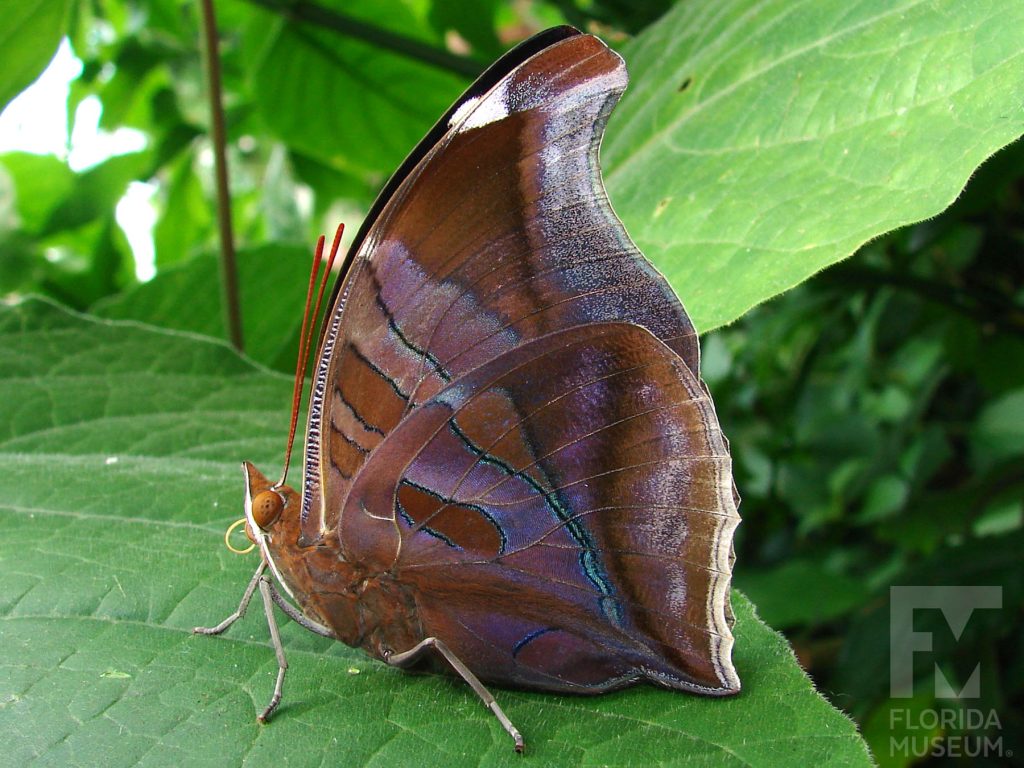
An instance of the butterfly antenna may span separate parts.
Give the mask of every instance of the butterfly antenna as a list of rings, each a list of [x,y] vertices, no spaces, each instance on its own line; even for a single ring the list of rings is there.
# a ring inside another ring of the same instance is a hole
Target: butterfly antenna
[[[321,235],[318,239],[307,294],[302,324],[300,331],[300,342],[293,388],[293,399],[289,432],[282,475],[275,487],[281,487],[286,481],[297,427],[304,375],[308,364],[312,336],[320,310],[325,288],[329,280],[332,268],[340,247],[341,238],[344,231],[344,224],[340,224],[336,231],[326,266],[320,276],[315,305],[310,314],[313,294],[323,257],[325,238]]]

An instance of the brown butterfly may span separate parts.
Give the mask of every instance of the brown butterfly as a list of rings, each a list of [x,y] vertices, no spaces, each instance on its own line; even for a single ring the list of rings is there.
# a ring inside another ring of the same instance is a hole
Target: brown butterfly
[[[607,117],[627,84],[624,62],[596,38],[564,26],[539,34],[498,60],[450,109],[385,186],[348,253],[322,326],[314,364],[301,491],[270,480],[246,462],[245,521],[263,559],[234,615],[203,633],[220,633],[241,615],[257,587],[262,593],[280,668],[274,696],[259,718],[265,720],[279,703],[286,666],[271,603],[304,626],[401,667],[421,664],[456,673],[468,682],[522,749],[521,736],[480,681],[550,691],[595,694],[642,681],[712,696],[736,693],[741,685],[731,660],[733,619],[729,601],[733,533],[739,521],[729,451],[698,369],[698,341],[692,325],[669,285],[634,246],[608,202],[600,177],[598,150]]]

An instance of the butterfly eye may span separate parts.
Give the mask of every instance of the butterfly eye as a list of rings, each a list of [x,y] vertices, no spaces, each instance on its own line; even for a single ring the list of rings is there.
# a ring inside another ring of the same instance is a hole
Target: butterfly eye
[[[253,519],[260,529],[265,530],[276,522],[283,510],[284,502],[280,494],[271,490],[266,490],[257,494],[252,502],[252,513]]]

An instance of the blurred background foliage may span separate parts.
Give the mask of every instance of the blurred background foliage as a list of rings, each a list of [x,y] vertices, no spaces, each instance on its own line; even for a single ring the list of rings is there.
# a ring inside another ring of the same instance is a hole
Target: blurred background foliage
[[[965,680],[980,659],[994,677],[981,690],[1001,716],[1006,748],[1024,756],[1024,651],[1022,641],[1024,450],[1024,148],[1018,142],[990,159],[946,213],[871,242],[855,256],[704,338],[703,371],[734,449],[737,484],[744,495],[735,584],[752,598],[766,622],[785,632],[823,693],[858,721],[881,761],[889,764],[889,587],[904,584],[1001,584],[1005,589],[999,621],[974,621],[958,643],[936,622],[937,654],[950,679]],[[341,36],[328,26],[289,24],[275,2],[218,2],[234,224],[242,265],[242,296],[249,355],[282,371],[292,367],[311,241],[343,219],[352,233],[385,177],[479,69],[509,45],[544,27],[567,21],[621,42],[666,11],[667,0],[438,1],[365,0],[344,4],[345,15],[380,32],[385,42]],[[73,169],[68,157],[12,152],[0,156],[0,296],[42,293],[80,310],[224,336],[218,301],[213,167],[196,4],[174,0],[34,0],[18,5],[0,39],[15,65],[0,77],[0,97],[8,102],[40,73],[65,34],[82,69],[67,93],[69,129],[98,103],[100,132],[144,138],[93,164]],[[132,248],[118,218],[119,202],[139,183],[154,216],[152,257]],[[410,54],[421,43],[460,57],[461,66],[422,67]],[[921,655],[920,677],[930,677],[932,657]],[[300,17],[315,6],[292,2],[289,12]],[[324,106],[347,104],[339,115]]]
[[[744,497],[735,584],[749,594],[767,623],[784,631],[822,691],[860,723],[881,764],[902,764],[889,756],[890,708],[908,704],[889,698],[889,587],[896,585],[1002,585],[1004,611],[977,613],[958,643],[940,616],[919,615],[915,628],[934,632],[936,655],[918,654],[915,676],[926,681],[940,663],[950,680],[966,681],[980,660],[990,667],[980,701],[962,703],[1000,712],[1006,748],[1021,756],[1024,727],[1024,588],[1022,506],[1024,495],[1024,247],[1024,147],[1019,142],[988,160],[955,204],[935,219],[892,233],[866,246],[856,255],[703,339],[703,369],[734,451],[737,483]],[[957,703],[916,698],[912,707],[942,709]]]

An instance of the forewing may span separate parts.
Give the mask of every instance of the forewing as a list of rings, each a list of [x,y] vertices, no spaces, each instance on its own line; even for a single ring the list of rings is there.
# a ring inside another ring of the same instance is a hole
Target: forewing
[[[731,461],[712,404],[697,378],[674,352],[639,325],[612,323],[577,326],[522,345],[457,380],[409,415],[374,452],[352,489],[339,528],[344,559],[374,572],[390,572],[412,592],[425,633],[439,636],[480,675],[500,682],[567,690],[605,690],[644,676],[670,686],[721,694],[739,689],[732,663],[729,600],[731,537],[739,520],[732,492]]]
[[[634,247],[610,207],[600,179],[597,154],[607,116],[627,82],[622,60],[593,36],[575,35],[556,41],[512,67],[485,93],[475,86],[450,115],[441,139],[404,175],[364,236],[329,318],[317,364],[310,416],[304,515],[311,535],[331,529],[352,480],[373,450],[412,408],[477,366],[547,333],[584,323],[623,320],[643,325],[677,352],[696,374],[697,348],[693,329],[671,288]],[[317,481],[324,478],[324,504]],[[323,517],[309,512],[322,507]]]

